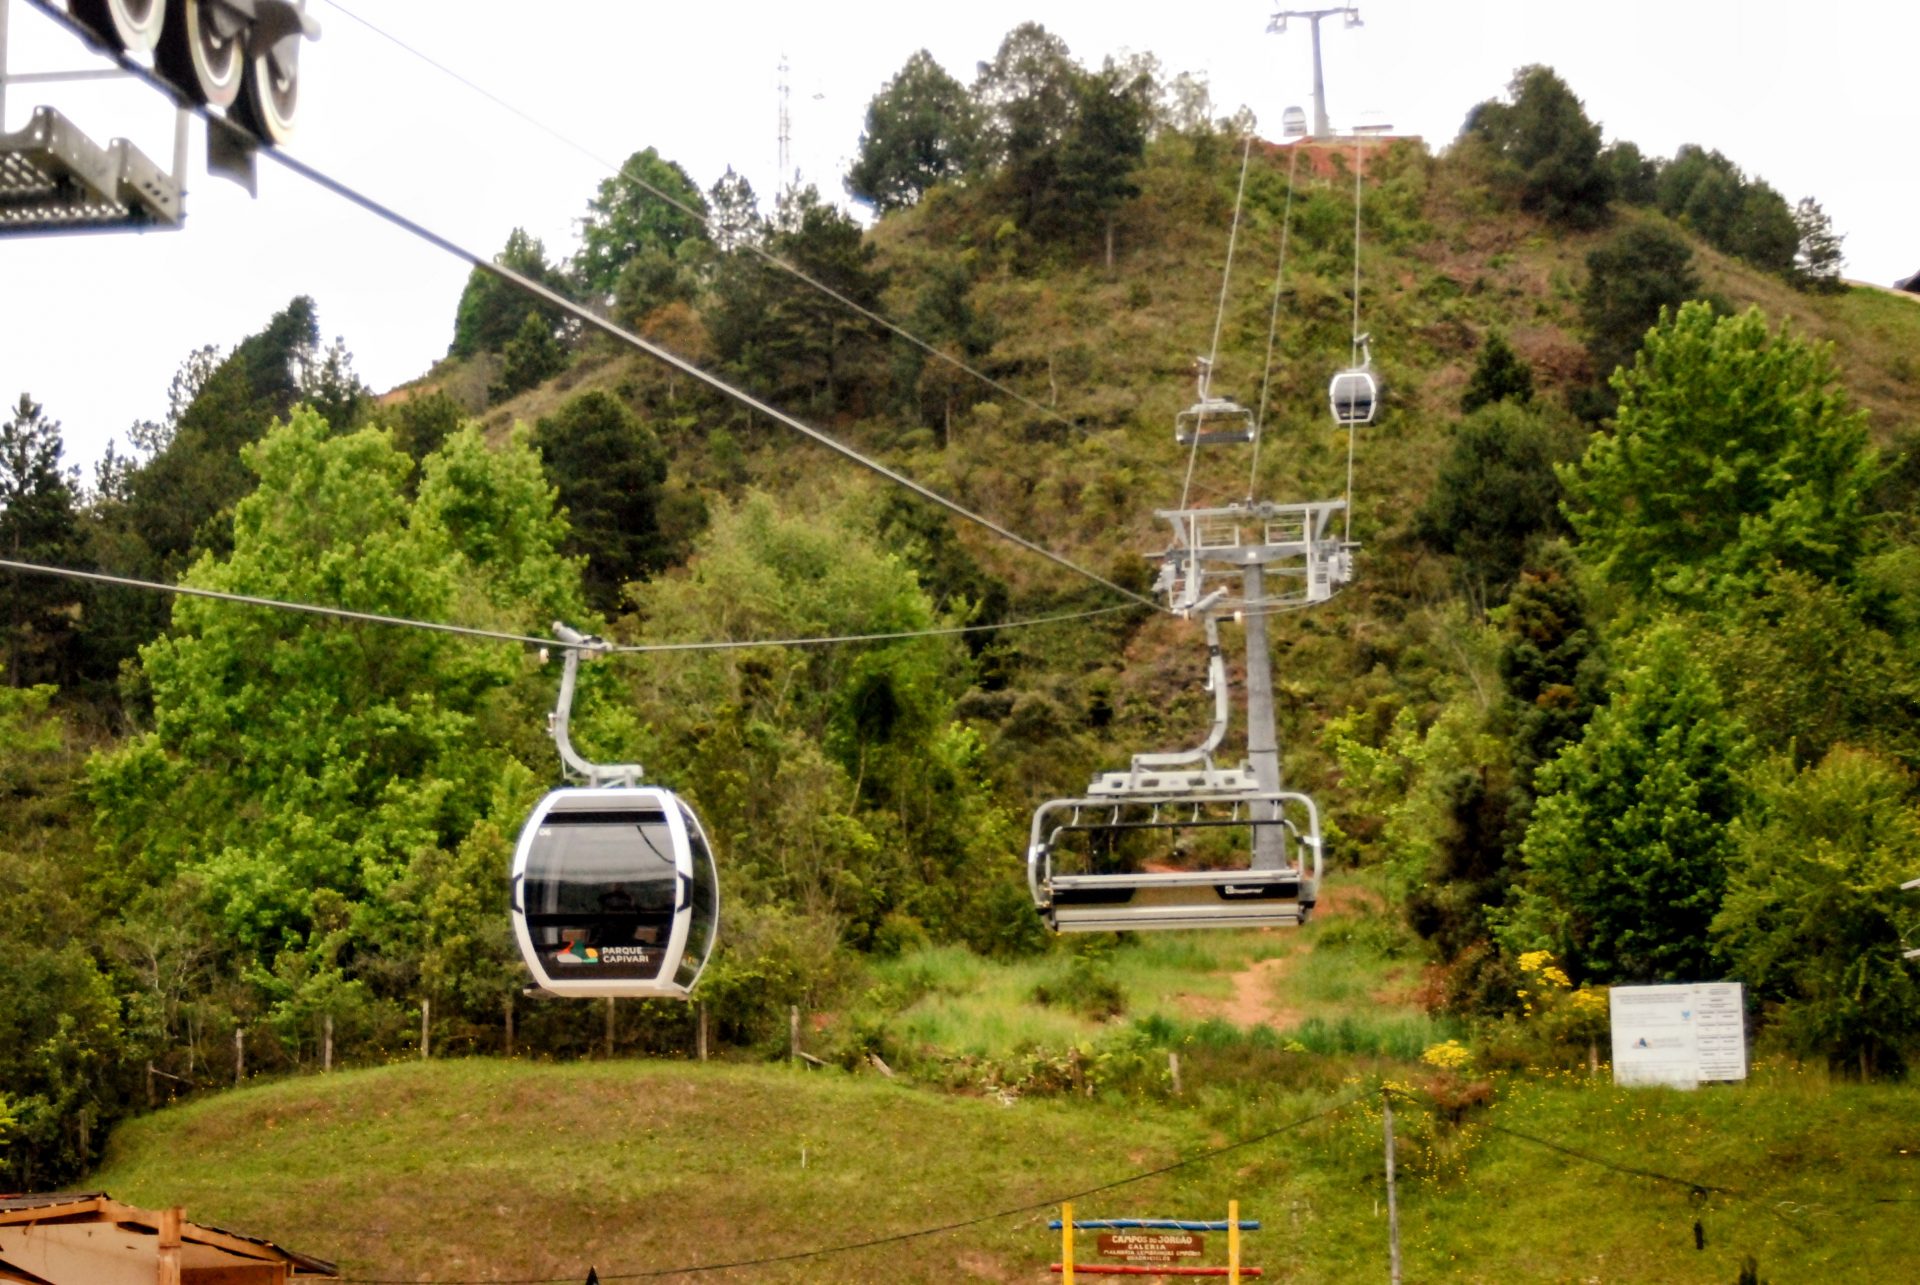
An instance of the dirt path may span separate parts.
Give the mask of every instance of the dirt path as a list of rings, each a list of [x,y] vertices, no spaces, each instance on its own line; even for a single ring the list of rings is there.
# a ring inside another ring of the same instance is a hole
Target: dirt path
[[[1226,999],[1190,997],[1189,1002],[1196,1013],[1204,1017],[1217,1017],[1236,1026],[1247,1027],[1264,1024],[1278,1030],[1297,1025],[1305,1014],[1288,999],[1284,987],[1285,978],[1295,960],[1290,954],[1256,961],[1247,968],[1231,975],[1233,995]]]
[[[1296,938],[1289,942],[1287,953],[1255,961],[1244,969],[1230,975],[1233,994],[1228,998],[1186,995],[1180,997],[1190,1014],[1199,1018],[1216,1018],[1244,1028],[1263,1024],[1280,1031],[1298,1025],[1307,1015],[1292,999],[1285,984],[1299,952],[1308,947]],[[1350,885],[1324,888],[1314,916],[1320,919],[1371,899]]]

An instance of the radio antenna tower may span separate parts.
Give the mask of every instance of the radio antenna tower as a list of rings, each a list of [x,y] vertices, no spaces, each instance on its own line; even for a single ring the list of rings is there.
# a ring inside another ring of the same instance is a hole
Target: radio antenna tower
[[[1320,141],[1332,136],[1326,112],[1321,53],[1320,23],[1323,18],[1343,14],[1346,28],[1354,28],[1363,25],[1355,5],[1346,6],[1308,11],[1284,11],[1273,14],[1267,30],[1273,34],[1284,34],[1289,18],[1307,19],[1310,23],[1312,35],[1314,116],[1312,137]]]
[[[797,175],[790,173],[790,157],[791,135],[789,64],[784,52],[779,62],[778,101],[777,166],[779,191],[797,183]]]

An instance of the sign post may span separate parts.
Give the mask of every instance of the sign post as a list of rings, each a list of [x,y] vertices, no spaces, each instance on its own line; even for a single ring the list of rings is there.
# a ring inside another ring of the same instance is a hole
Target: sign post
[[[1240,1220],[1238,1200],[1230,1201],[1226,1221],[1139,1218],[1074,1220],[1072,1203],[1062,1203],[1060,1219],[1049,1225],[1061,1232],[1061,1258],[1049,1268],[1069,1283],[1079,1276],[1161,1276],[1225,1277],[1234,1282],[1262,1276],[1262,1268],[1241,1266],[1241,1232],[1260,1229],[1260,1222]],[[1102,1257],[1121,1261],[1075,1263],[1075,1231],[1100,1230],[1097,1253]],[[1206,1256],[1205,1238],[1199,1233],[1222,1230],[1227,1236],[1227,1264],[1211,1266],[1199,1261]]]

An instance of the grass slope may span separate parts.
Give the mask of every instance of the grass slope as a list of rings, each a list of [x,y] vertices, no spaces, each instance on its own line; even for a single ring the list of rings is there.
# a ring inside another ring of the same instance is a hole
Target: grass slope
[[[1060,984],[1065,960],[992,964],[947,948],[926,948],[876,968],[873,992],[837,1022],[864,1024],[901,1064],[957,1093],[833,1069],[619,1060],[568,1064],[491,1060],[416,1063],[260,1084],[123,1124],[91,1184],[142,1204],[184,1204],[192,1215],[339,1260],[350,1278],[389,1281],[579,1281],[596,1265],[603,1278],[790,1255],[967,1222],[973,1225],[901,1242],[717,1273],[731,1279],[919,1282],[1042,1280],[1058,1245],[1043,1227],[1059,1198],[1117,1184],[1076,1201],[1081,1217],[1221,1217],[1230,1198],[1266,1224],[1246,1255],[1277,1280],[1335,1283],[1384,1273],[1385,1231],[1378,1086],[1384,1079],[1420,1095],[1431,1083],[1413,1054],[1445,1033],[1410,1002],[1407,971],[1370,915],[1344,913],[1296,933],[1147,935],[1102,955],[1099,972],[1119,985],[1127,1011],[1105,1024],[1034,1000],[1036,987]],[[1407,1280],[1732,1282],[1749,1254],[1769,1281],[1904,1279],[1906,1208],[1920,1200],[1920,1097],[1905,1089],[1836,1085],[1808,1072],[1762,1066],[1748,1085],[1691,1093],[1615,1089],[1604,1081],[1550,1072],[1499,1083],[1491,1104],[1450,1123],[1415,1098],[1397,1110]],[[1093,1079],[1117,1037],[1152,1069],[1181,1052],[1184,1093],[1136,1073],[1130,1095],[1066,1091],[1066,1079],[1018,1073],[1077,1046]],[[1259,982],[1254,1007],[1282,1029],[1242,1029],[1246,1006],[1248,978]]]
[[[1231,1122],[1204,1109],[941,1096],[875,1078],[761,1067],[620,1062],[560,1066],[477,1060],[405,1065],[259,1086],[144,1118],[119,1131],[96,1185],[143,1204],[184,1203],[192,1216],[337,1258],[351,1279],[412,1280],[580,1280],[594,1264],[604,1277],[786,1254],[948,1224],[1102,1185],[1326,1107],[1328,1099],[1273,1097]],[[1920,1100],[1904,1090],[1839,1087],[1776,1071],[1745,1087],[1689,1094],[1617,1090],[1563,1079],[1514,1085],[1479,1123],[1437,1145],[1421,1112],[1402,1112],[1402,1220],[1408,1280],[1732,1282],[1749,1254],[1767,1281],[1908,1279],[1908,1207],[1920,1194]],[[1247,1259],[1282,1281],[1344,1281],[1385,1273],[1377,1112],[1356,1107],[1270,1141],[1078,1201],[1081,1216],[1219,1216],[1230,1197],[1267,1226],[1249,1241]],[[922,1282],[1042,1280],[1055,1249],[1041,1209],[903,1243],[724,1273],[722,1279]],[[1705,1194],[1584,1163],[1486,1126],[1486,1121],[1641,1168],[1728,1190]]]

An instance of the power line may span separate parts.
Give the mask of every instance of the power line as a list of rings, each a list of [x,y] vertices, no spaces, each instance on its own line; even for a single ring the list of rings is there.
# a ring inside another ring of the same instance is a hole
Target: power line
[[[711,217],[635,173],[595,153],[571,137],[334,0],[326,0],[333,9],[611,173],[700,222],[711,230]],[[1078,424],[952,355],[923,340],[890,319],[856,301],[786,259],[748,240],[741,247],[866,319],[876,323],[925,352],[1061,425],[1078,430]]]
[[[404,627],[534,647],[562,649],[570,644],[558,638],[523,635],[362,611],[154,581],[0,558],[0,569],[49,576],[359,622]],[[1133,609],[1129,604],[1013,621],[867,634],[612,645],[599,650],[604,654],[650,654],[739,650],[766,647],[798,647],[872,643],[989,632],[1082,620]]]
[[[1332,1116],[1354,1104],[1357,1094],[1342,1101],[1259,1134],[1195,1154],[1163,1166],[1077,1191],[949,1223],[864,1240],[765,1257],[623,1273],[597,1273],[602,1281],[636,1280],[769,1266],[859,1251],[945,1234],[1016,1216],[1052,1208],[1211,1161],[1225,1155],[1264,1143],[1281,1135]],[[408,1280],[344,1277],[340,1285],[572,1285],[578,1274],[566,1277],[548,1277],[501,1281]]]
[[[1684,1188],[1695,1194],[1716,1194],[1745,1199],[1747,1194],[1731,1188],[1623,1164],[1524,1132],[1485,1121],[1484,1126],[1489,1131],[1530,1143],[1568,1157],[1633,1177]]]

